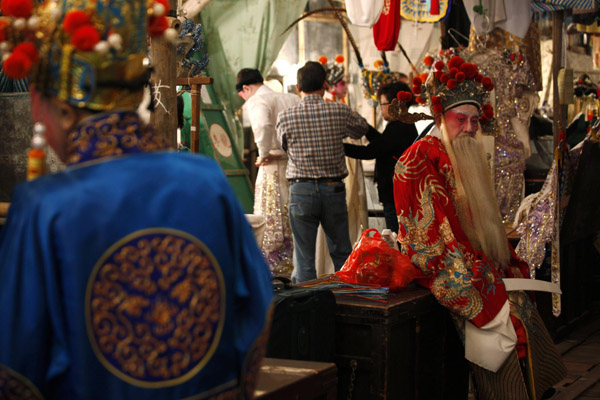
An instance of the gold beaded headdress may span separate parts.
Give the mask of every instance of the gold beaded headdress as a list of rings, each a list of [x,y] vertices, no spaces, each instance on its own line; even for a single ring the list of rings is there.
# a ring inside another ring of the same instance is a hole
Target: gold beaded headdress
[[[159,36],[169,30],[166,16],[169,10],[169,3],[165,0],[46,0],[37,6],[32,0],[0,0],[0,49],[2,53],[2,73],[13,79],[22,79],[28,77],[38,91],[52,95],[74,106],[99,111],[135,107],[142,101],[143,87],[149,77],[149,66],[144,62],[148,48],[148,36]]]

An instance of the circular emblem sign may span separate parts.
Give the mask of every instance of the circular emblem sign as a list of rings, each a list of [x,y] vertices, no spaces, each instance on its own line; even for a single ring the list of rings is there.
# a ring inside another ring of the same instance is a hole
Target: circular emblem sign
[[[211,358],[219,342],[225,315],[225,289],[221,270],[209,249],[198,239],[184,232],[171,229],[158,228],[135,232],[122,239],[105,252],[95,266],[89,279],[86,296],[86,319],[89,339],[101,363],[116,376],[133,385],[151,388],[171,386],[187,381],[199,372]]]
[[[232,145],[227,133],[220,124],[212,123],[209,129],[209,134],[214,147],[221,156],[227,158],[232,156]]]

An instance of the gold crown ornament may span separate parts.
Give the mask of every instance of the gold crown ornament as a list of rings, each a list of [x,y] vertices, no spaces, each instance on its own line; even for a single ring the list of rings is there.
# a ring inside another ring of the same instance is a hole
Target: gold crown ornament
[[[167,0],[46,0],[37,5],[33,0],[0,0],[0,50],[2,54],[2,74],[16,80],[28,77],[36,90],[54,96],[76,107],[99,111],[136,107],[142,100],[144,86],[149,80],[149,65],[145,61],[148,50],[148,37],[164,36],[175,40],[177,32],[170,28],[167,18],[169,4]]]

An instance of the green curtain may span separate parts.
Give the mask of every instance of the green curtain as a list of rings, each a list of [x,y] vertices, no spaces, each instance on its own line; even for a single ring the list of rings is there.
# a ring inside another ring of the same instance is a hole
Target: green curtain
[[[227,120],[234,123],[230,127],[239,151],[243,150],[243,139],[241,125],[233,113],[244,104],[235,89],[235,81],[237,73],[241,68],[255,68],[265,75],[277,57],[291,30],[285,34],[281,34],[293,21],[300,17],[309,0],[212,0],[201,12],[199,16],[204,32],[207,51],[210,61],[207,69],[208,75],[214,79],[214,90],[226,109]]]

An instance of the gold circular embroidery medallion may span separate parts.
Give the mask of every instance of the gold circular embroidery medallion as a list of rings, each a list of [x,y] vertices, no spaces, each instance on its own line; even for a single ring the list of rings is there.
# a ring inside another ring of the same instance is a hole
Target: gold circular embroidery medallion
[[[211,358],[220,340],[225,316],[225,287],[221,270],[211,251],[198,239],[182,231],[164,228],[155,228],[134,232],[115,244],[105,252],[95,266],[89,278],[86,295],[86,320],[89,338],[94,351],[102,364],[112,373],[124,381],[140,387],[153,388],[172,386],[185,382],[198,373]]]
[[[13,370],[5,366],[0,364],[0,399],[38,400],[43,400],[43,396],[35,386],[25,377]]]

